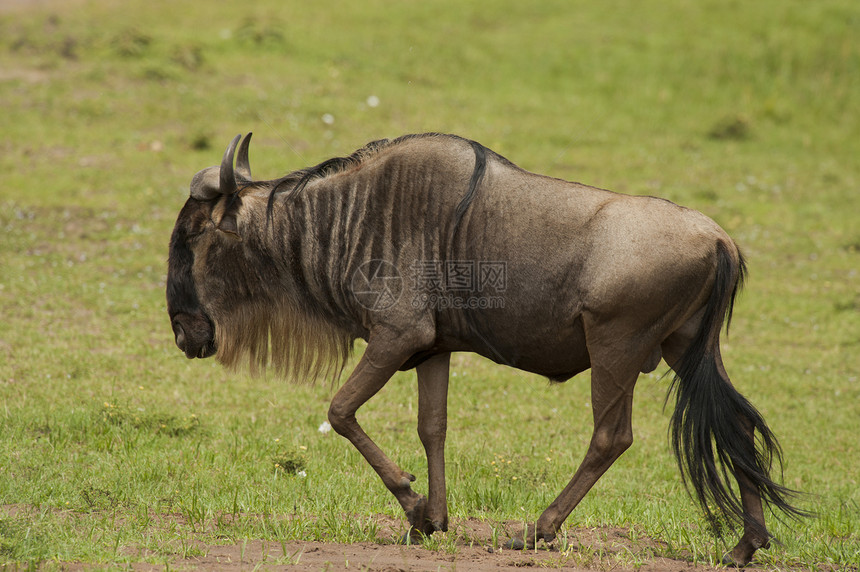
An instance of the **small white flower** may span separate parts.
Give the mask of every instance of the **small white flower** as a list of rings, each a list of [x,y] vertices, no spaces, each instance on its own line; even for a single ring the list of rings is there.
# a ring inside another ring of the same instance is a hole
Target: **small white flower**
[[[334,123],[335,119],[333,115],[329,113],[325,113],[327,114],[322,115],[321,120],[327,125],[331,125]]]
[[[366,103],[369,107],[374,108],[378,107],[380,103],[380,98],[375,95],[371,95],[367,98]]]
[[[307,475],[306,471],[302,470],[301,470],[296,473],[296,475],[299,477],[305,478]]]
[[[327,421],[325,421],[319,426],[318,431],[321,433],[326,434],[331,431],[332,427],[330,423]]]

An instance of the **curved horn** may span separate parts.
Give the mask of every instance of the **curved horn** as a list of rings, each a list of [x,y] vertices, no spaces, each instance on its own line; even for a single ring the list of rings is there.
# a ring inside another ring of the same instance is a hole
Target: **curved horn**
[[[220,178],[220,191],[222,195],[229,195],[233,194],[238,190],[233,167],[233,163],[236,147],[242,135],[236,135],[225,152],[220,167],[219,180]]]
[[[235,168],[236,172],[239,176],[247,181],[251,181],[252,179],[248,153],[249,153],[249,146],[252,135],[250,131],[242,141],[241,145],[239,147]]]

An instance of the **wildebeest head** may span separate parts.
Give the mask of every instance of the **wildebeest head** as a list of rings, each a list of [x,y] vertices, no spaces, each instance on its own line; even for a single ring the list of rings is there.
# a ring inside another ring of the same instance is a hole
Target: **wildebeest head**
[[[202,300],[195,274],[195,268],[206,262],[199,259],[205,257],[214,249],[221,251],[235,246],[230,243],[238,242],[237,212],[242,203],[239,196],[240,186],[250,182],[251,176],[248,158],[250,132],[241,143],[234,171],[233,159],[240,136],[235,137],[225,152],[221,165],[204,169],[196,174],[191,182],[190,196],[178,217],[170,242],[167,283],[167,306],[177,346],[190,358],[205,358],[214,355],[217,350],[215,325]]]
[[[282,208],[274,216],[273,201],[279,186],[292,187],[306,177],[321,170],[303,171],[272,181],[252,181],[248,157],[250,132],[240,144],[238,134],[230,143],[220,165],[202,170],[193,177],[189,197],[179,214],[170,243],[167,282],[167,307],[177,346],[190,358],[203,358],[216,355],[222,364],[232,368],[247,362],[252,372],[264,370],[271,363],[280,374],[297,379],[313,379],[342,369],[353,337],[324,318],[319,306],[302,282],[302,270],[294,255],[285,252],[291,237],[300,243],[300,233],[289,229]]]

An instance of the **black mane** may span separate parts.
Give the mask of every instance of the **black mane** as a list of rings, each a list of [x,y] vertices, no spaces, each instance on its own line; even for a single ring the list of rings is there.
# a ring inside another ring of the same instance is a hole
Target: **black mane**
[[[311,181],[324,178],[328,176],[343,172],[360,164],[368,158],[387,148],[395,146],[409,140],[436,137],[445,137],[467,142],[474,149],[476,161],[474,170],[466,193],[457,207],[455,224],[456,228],[474,198],[476,191],[482,180],[486,167],[487,153],[494,153],[479,143],[453,135],[448,135],[432,132],[430,133],[404,135],[392,140],[386,139],[374,140],[347,156],[330,158],[314,166],[292,172],[277,181],[269,195],[267,207],[267,217],[270,221],[272,215],[275,196],[283,192],[293,194],[302,192]],[[506,162],[504,158],[498,157]]]

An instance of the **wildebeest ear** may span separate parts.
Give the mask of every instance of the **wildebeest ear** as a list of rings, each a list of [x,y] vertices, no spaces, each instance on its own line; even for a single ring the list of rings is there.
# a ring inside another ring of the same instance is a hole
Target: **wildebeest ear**
[[[221,195],[220,188],[220,167],[214,166],[202,170],[195,174],[192,180],[190,188],[190,196],[197,200],[208,201],[217,198]]]
[[[239,233],[236,216],[234,213],[226,213],[221,219],[217,226],[217,229],[234,237],[241,240],[241,236]]]

